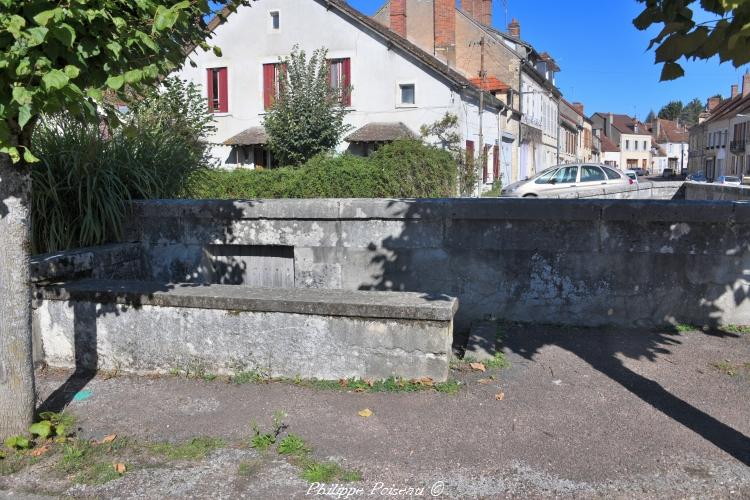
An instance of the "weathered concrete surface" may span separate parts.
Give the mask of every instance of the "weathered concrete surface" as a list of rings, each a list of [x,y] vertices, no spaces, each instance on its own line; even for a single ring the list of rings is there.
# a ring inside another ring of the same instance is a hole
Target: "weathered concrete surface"
[[[707,183],[685,182],[685,197],[689,200],[718,200],[733,201],[750,200],[750,187],[746,186],[720,185],[722,184]]]
[[[134,279],[145,278],[143,250],[139,243],[119,243],[32,256],[30,265],[31,279],[35,282],[53,282],[84,278],[107,279]]]
[[[205,245],[293,246],[295,287],[408,291],[456,296],[462,304],[456,316],[457,329],[466,329],[471,322],[494,318],[585,325],[655,325],[667,322],[750,324],[748,266],[750,262],[750,207],[742,203],[675,200],[438,199],[426,200],[325,200],[171,201],[134,202],[126,230],[128,239],[141,241],[153,280],[202,283],[208,279],[202,264]]]
[[[719,333],[568,329],[518,326],[507,328],[504,352],[511,363],[492,384],[477,383],[488,373],[455,371],[451,373],[464,384],[455,396],[433,392],[362,394],[308,389],[284,384],[229,384],[172,377],[95,379],[87,386],[93,397],[68,407],[78,418],[82,438],[100,438],[112,433],[146,441],[182,440],[201,435],[240,440],[252,435],[247,422],[254,419],[267,429],[275,409],[287,412],[288,431],[305,438],[319,459],[331,458],[364,474],[361,486],[369,492],[376,482],[428,488],[439,480],[444,482],[443,498],[621,498],[625,499],[742,498],[750,497],[750,450],[747,445],[750,434],[750,379],[743,376],[731,377],[710,366],[728,358],[733,364],[750,360],[750,336]],[[69,492],[99,498],[174,498],[184,491],[184,480],[195,487],[188,493],[195,498],[305,498],[305,487],[294,482],[295,472],[270,482],[265,473],[249,479],[242,490],[234,490],[238,457],[233,466],[219,454],[203,463],[134,471],[119,481]],[[0,490],[49,486],[48,474],[0,477]],[[37,374],[41,400],[62,386],[67,374]],[[366,407],[373,411],[371,418],[358,417],[357,412]],[[192,473],[211,480],[190,481]],[[506,397],[499,402],[495,396],[501,389]]]
[[[167,287],[145,282],[116,282],[92,280],[60,287],[42,288],[40,302],[35,311],[35,325],[43,347],[44,359],[50,366],[149,373],[165,373],[171,370],[186,370],[215,374],[230,374],[251,370],[277,377],[336,379],[347,377],[383,379],[392,376],[408,378],[429,377],[441,382],[447,378],[452,340],[452,318],[457,306],[456,300],[446,296],[432,298],[412,293],[253,289],[228,285]]]

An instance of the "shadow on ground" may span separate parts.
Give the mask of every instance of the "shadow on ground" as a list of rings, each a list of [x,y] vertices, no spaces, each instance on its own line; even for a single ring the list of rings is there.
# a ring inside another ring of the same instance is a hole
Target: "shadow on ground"
[[[604,332],[594,329],[555,329],[527,325],[521,328],[512,328],[502,343],[505,348],[531,361],[544,346],[557,346],[575,355],[655,409],[696,433],[746,465],[750,465],[750,438],[669,392],[658,383],[628,368],[623,361],[623,357],[654,362],[659,354],[670,354],[670,347],[680,343],[679,334],[670,330],[653,333],[622,330]],[[738,338],[735,334],[713,329],[702,333],[706,335],[731,338]]]

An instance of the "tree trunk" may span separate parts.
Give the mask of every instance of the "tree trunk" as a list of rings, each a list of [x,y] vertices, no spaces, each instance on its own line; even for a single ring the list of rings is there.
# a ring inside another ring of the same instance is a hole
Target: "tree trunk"
[[[32,351],[31,318],[31,294],[29,268],[30,242],[30,168],[23,162],[13,165],[8,155],[0,153],[0,439],[27,432],[35,411],[35,393]]]

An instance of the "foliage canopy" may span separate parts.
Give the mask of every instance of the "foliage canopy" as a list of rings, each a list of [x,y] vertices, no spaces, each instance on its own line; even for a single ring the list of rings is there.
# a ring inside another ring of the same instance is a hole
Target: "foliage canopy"
[[[94,122],[102,109],[115,121],[114,110],[103,101],[106,90],[124,101],[130,96],[126,90],[140,91],[154,84],[185,61],[187,54],[186,48],[199,46],[220,54],[219,48],[210,46],[206,41],[207,31],[203,18],[225,7],[233,11],[240,5],[248,5],[251,0],[133,0],[72,0],[65,2],[50,2],[46,0],[0,0],[0,153],[7,153],[15,163],[23,157],[28,163],[36,160],[28,145],[34,123],[41,114],[52,114],[65,110]]]
[[[717,54],[722,62],[730,61],[736,68],[750,62],[750,0],[681,0],[638,0],[646,6],[633,22],[638,29],[645,30],[653,25],[662,26],[661,30],[650,42],[649,49],[655,46],[655,61],[663,64],[661,81],[676,79],[684,75],[684,70],[677,61],[683,57],[687,59],[709,59]],[[719,17],[710,21],[699,23],[694,18],[693,6],[697,3],[704,10]]]

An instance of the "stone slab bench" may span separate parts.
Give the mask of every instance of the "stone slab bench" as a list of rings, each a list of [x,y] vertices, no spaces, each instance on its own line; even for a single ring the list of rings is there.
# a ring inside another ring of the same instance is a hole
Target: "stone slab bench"
[[[220,375],[256,370],[269,376],[332,379],[351,377],[380,379],[394,376],[407,378],[430,377],[436,381],[446,381],[451,353],[453,318],[459,304],[455,298],[421,293],[309,289],[266,289],[224,285],[169,284],[139,281],[85,280],[39,287],[37,291],[34,326],[43,351],[43,359],[51,366],[107,369],[146,374],[188,369]]]

